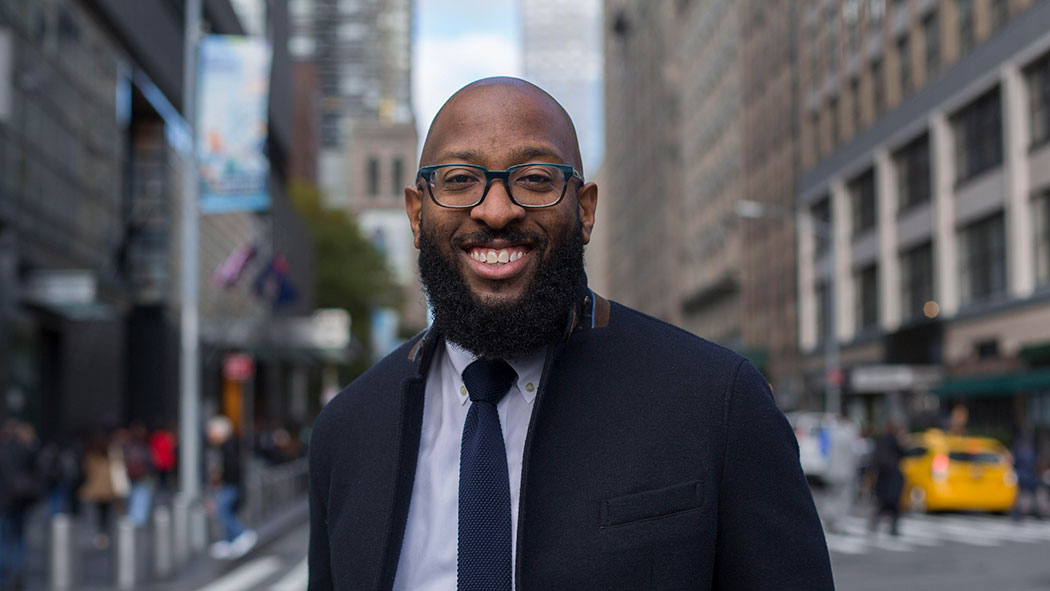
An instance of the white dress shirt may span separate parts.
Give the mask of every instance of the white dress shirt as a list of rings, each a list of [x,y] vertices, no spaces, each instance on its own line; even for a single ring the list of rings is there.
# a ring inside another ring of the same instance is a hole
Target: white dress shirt
[[[426,380],[420,447],[404,537],[393,589],[397,591],[447,591],[457,589],[459,463],[463,427],[470,402],[462,378],[462,371],[478,357],[451,342],[444,349],[436,351]],[[520,359],[507,359],[519,376],[510,391],[498,402],[497,409],[507,455],[512,524],[512,560],[516,559],[517,520],[523,450],[533,405],[545,359],[545,351],[541,351]]]

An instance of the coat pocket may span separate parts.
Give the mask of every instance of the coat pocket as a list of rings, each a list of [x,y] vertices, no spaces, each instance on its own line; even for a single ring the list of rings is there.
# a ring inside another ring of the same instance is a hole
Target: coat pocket
[[[658,489],[630,494],[601,501],[601,528],[607,528],[669,516],[701,507],[703,503],[703,489],[699,480]]]

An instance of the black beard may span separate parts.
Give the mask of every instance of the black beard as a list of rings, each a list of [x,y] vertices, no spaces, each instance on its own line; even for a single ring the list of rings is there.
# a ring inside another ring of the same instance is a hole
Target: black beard
[[[486,303],[473,294],[465,282],[454,259],[455,245],[448,244],[445,251],[438,247],[438,241],[420,226],[419,266],[423,287],[433,311],[433,329],[450,341],[482,358],[512,359],[533,352],[558,338],[564,332],[568,313],[584,281],[582,224],[578,219],[576,225],[568,225],[563,235],[554,237],[554,245],[549,254],[541,260],[534,276],[516,302]],[[526,239],[532,243],[534,253],[542,252],[548,242],[541,236],[513,231],[497,231],[489,229],[469,236],[472,241],[487,241],[501,237],[515,243]]]

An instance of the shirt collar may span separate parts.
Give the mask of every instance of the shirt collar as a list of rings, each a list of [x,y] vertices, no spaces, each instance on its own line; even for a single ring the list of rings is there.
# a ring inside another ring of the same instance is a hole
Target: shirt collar
[[[545,361],[545,349],[541,348],[533,353],[507,360],[517,374],[517,388],[526,403],[531,404],[535,398],[537,392]],[[479,356],[462,348],[455,343],[446,341],[446,351],[450,362],[456,373],[458,381],[462,382],[462,371]],[[461,403],[465,404],[469,397],[465,396],[461,398]]]

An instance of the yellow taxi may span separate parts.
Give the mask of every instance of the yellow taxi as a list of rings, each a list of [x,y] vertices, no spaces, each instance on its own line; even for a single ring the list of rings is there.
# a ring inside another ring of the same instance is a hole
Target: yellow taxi
[[[1017,479],[1012,467],[1012,457],[1004,446],[995,439],[949,435],[938,429],[933,429],[920,433],[912,434],[910,444],[906,448],[900,464],[904,479],[902,495],[902,508],[917,512],[950,510],[1007,512],[1014,503],[1017,492]]]

